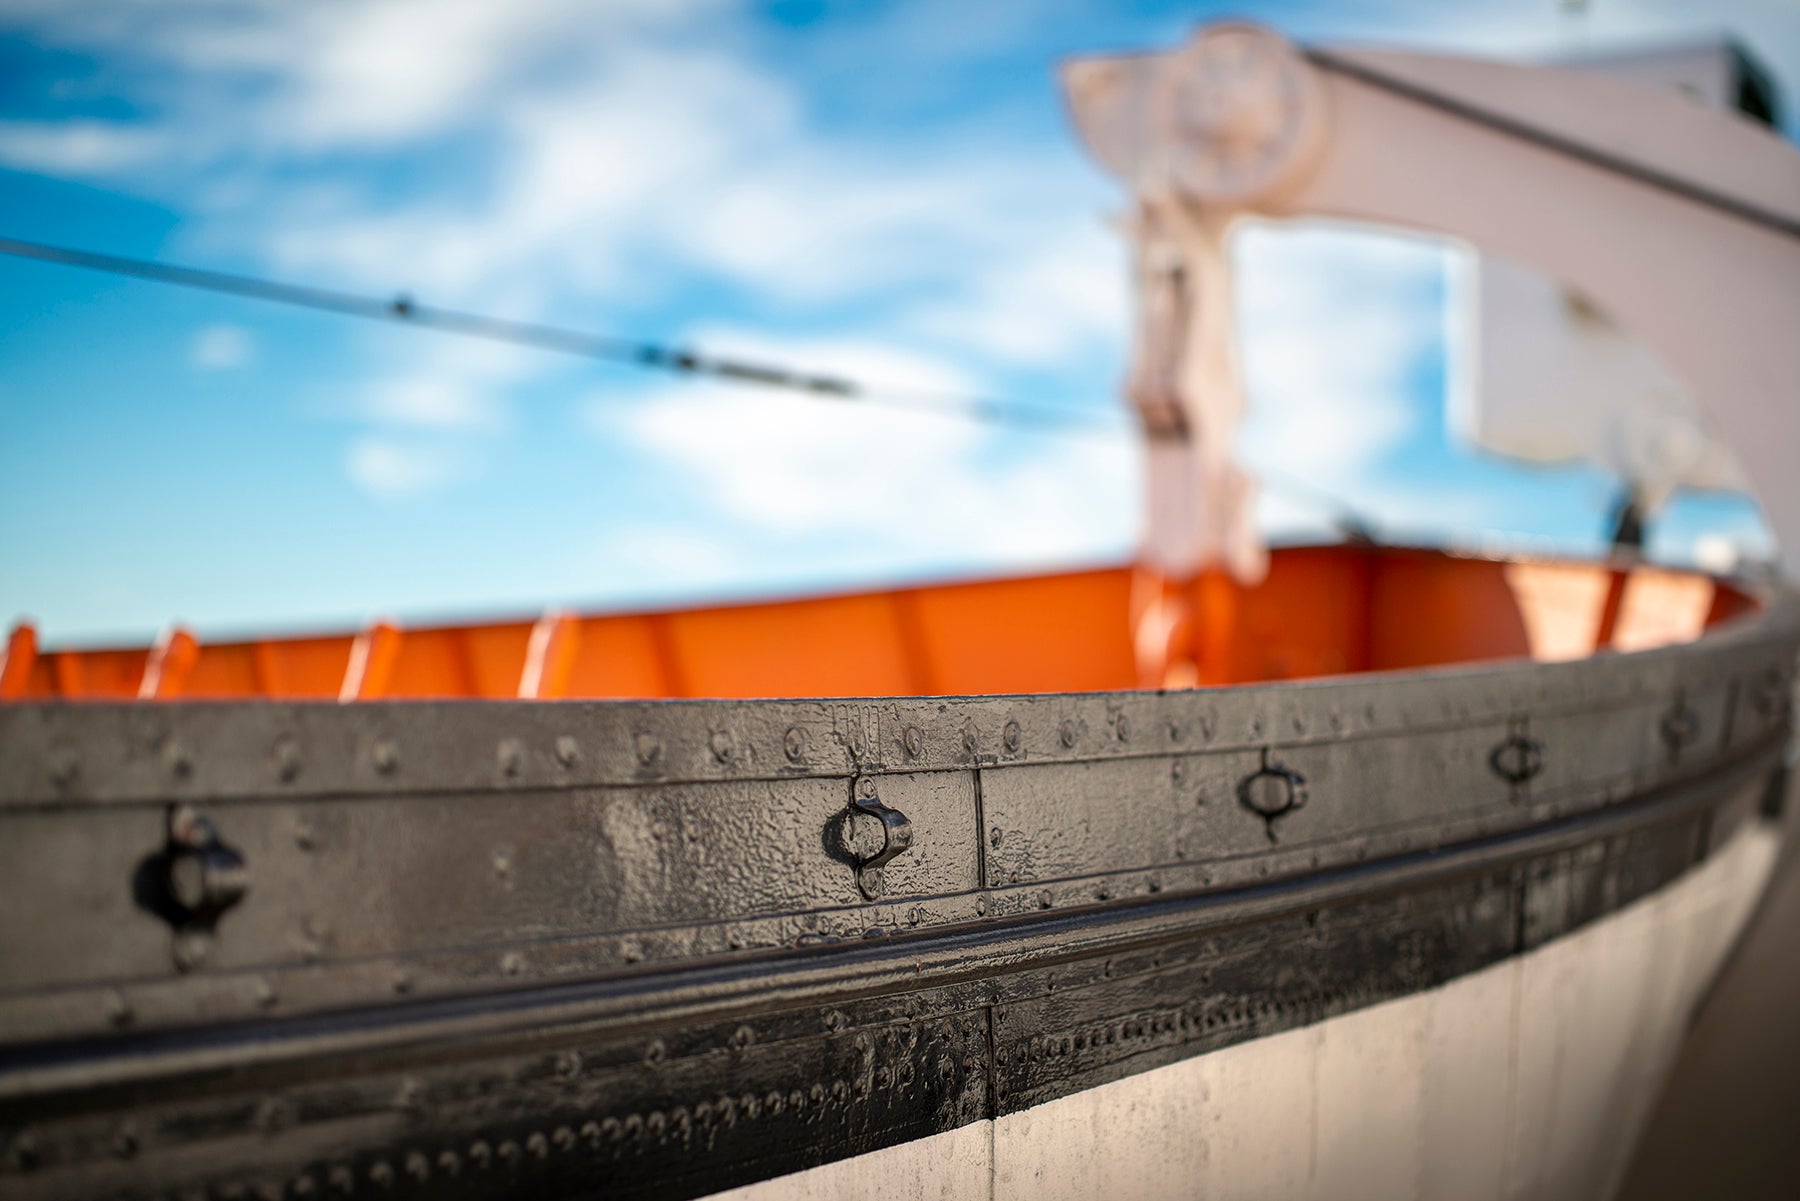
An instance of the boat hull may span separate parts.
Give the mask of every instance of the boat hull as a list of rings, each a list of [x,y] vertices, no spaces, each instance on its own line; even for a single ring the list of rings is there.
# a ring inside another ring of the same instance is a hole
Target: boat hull
[[[876,1153],[900,1157],[987,1136],[992,1188],[1031,1170],[1030,1146],[1060,1181],[1073,1127],[1134,1112],[1176,1131],[1232,1113],[1275,1115],[1339,1095],[1303,1082],[1401,1064],[1381,1048],[1437,1027],[1392,1006],[1445,1014],[1444,1072],[1481,1072],[1498,1039],[1515,1047],[1507,1102],[1535,1112],[1521,1031],[1567,1000],[1537,967],[1591,938],[1629,959],[1618,925],[1721,873],[1754,894],[1754,872],[1733,868],[1782,794],[1796,623],[1787,601],[1685,647],[1551,665],[1519,664],[1213,691],[819,702],[33,705],[0,710],[0,862],[20,898],[0,926],[0,1114],[8,1195],[385,1192],[440,1196],[698,1196]],[[1381,1142],[1328,1106],[1305,1116],[1313,1171],[1337,1171],[1319,1146]],[[1368,1094],[1364,1119],[1403,1127],[1423,1103],[1400,1067],[1392,1110]],[[1250,1193],[1261,1176],[1217,1148],[1206,1153]],[[1665,1053],[1668,1022],[1644,1033],[1630,1063]],[[1690,997],[1707,972],[1684,970],[1673,998]],[[911,1167],[889,1182],[903,1196],[923,1177]],[[1475,1090],[1466,1099],[1475,1125],[1493,1105]],[[1596,1001],[1596,1025],[1633,1025]],[[1430,1114],[1459,1123],[1454,1097]]]

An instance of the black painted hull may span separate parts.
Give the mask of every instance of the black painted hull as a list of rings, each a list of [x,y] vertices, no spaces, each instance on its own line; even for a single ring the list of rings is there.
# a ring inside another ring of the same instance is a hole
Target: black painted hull
[[[17,707],[0,713],[0,855],[13,901],[1,923],[0,1188],[17,1196],[366,1193],[690,1197],[927,1137],[1438,985],[1546,945],[1675,882],[1781,795],[1791,673],[1800,627],[1788,604],[1684,648],[1552,666],[1521,665],[1209,692],[847,702]]]

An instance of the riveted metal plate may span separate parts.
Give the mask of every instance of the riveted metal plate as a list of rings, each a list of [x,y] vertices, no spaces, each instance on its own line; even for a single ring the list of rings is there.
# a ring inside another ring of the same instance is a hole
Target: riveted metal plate
[[[902,1141],[1436,983],[1548,940],[1663,886],[1754,815],[1780,765],[1799,627],[1785,597],[1768,613],[1680,649],[1599,659],[1188,693],[744,703],[13,706],[0,708],[0,863],[18,903],[0,917],[0,1191],[19,1196],[178,1195],[194,1189],[280,1195],[371,1190],[415,1195],[692,1196]],[[200,815],[242,865],[241,884],[195,945],[137,887],[181,812]],[[873,891],[858,884],[868,854],[845,829],[860,778],[911,833]],[[1274,765],[1304,781],[1305,803],[1270,814],[1242,804],[1241,784]],[[1541,746],[1539,771],[1511,782],[1492,769],[1494,747],[1516,736]],[[1664,719],[1679,704],[1695,731],[1672,750]]]

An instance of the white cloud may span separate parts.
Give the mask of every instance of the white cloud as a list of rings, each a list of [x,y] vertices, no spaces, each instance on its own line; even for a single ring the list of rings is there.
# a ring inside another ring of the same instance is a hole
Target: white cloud
[[[227,324],[214,324],[203,328],[195,335],[190,350],[190,363],[199,370],[220,371],[242,368],[253,361],[256,349],[254,341],[248,330],[238,326]]]
[[[1415,430],[1421,418],[1413,380],[1421,357],[1441,338],[1442,310],[1437,286],[1443,252],[1431,241],[1384,232],[1312,224],[1284,227],[1253,225],[1238,232],[1235,254],[1240,312],[1241,366],[1251,409],[1240,443],[1247,458],[1269,470],[1335,493],[1366,488],[1379,471],[1382,458]]]
[[[89,120],[40,121],[0,120],[0,161],[18,168],[74,178],[108,177],[140,168],[164,155],[168,141],[160,129],[121,122]]]
[[[1035,367],[1053,366],[1090,355],[1100,348],[1123,347],[1129,314],[1127,253],[1119,237],[1095,216],[1084,215],[1011,254],[975,259],[951,298],[924,304],[903,319],[903,323],[1001,361]]]
[[[467,475],[468,465],[453,447],[376,435],[365,435],[354,440],[345,451],[345,468],[353,482],[376,497],[384,499],[406,498],[433,491]]]
[[[662,523],[629,526],[611,531],[593,544],[587,557],[587,569],[597,577],[635,581],[654,581],[654,591],[665,593],[693,588],[716,591],[721,583],[754,568],[743,548],[720,536],[680,525]]]
[[[502,422],[501,410],[492,393],[432,373],[381,381],[367,391],[362,415],[379,424],[447,429],[478,429],[493,428]]]
[[[698,382],[669,384],[623,400],[610,395],[590,403],[589,428],[610,443],[623,442],[676,474],[713,513],[709,520],[746,531],[754,545],[830,542],[838,563],[866,557],[886,562],[925,561],[1024,565],[1115,556],[1132,542],[1137,516],[1135,449],[1125,440],[1001,434],[955,418],[776,393],[758,393]],[[886,378],[956,383],[955,369],[885,355]],[[824,367],[841,361],[881,365],[847,350],[810,356]]]

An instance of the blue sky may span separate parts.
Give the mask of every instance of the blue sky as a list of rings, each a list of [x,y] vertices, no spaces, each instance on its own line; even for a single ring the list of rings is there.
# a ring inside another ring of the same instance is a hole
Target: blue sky
[[[1076,148],[1053,83],[1054,63],[1067,53],[1171,44],[1213,6],[1091,3],[731,4],[720,1],[372,0],[363,4],[12,2],[0,7],[0,235],[253,273],[797,363],[890,384],[1116,411],[1127,316],[1122,249],[1107,224],[1122,198]],[[31,617],[51,642],[145,638],[175,619],[208,633],[530,613],[550,604],[610,607],[1119,561],[1131,552],[1138,516],[1137,454],[1129,441],[990,431],[945,418],[849,408],[0,259],[0,621]],[[1614,488],[1598,471],[1515,467],[1457,448],[1445,435],[1444,257],[1436,246],[1405,238],[1267,227],[1240,240],[1251,461],[1353,503],[1390,537],[1593,548]],[[1379,41],[1516,56],[1730,30],[1758,50],[1785,88],[1790,136],[1800,101],[1800,6],[1763,0],[1692,5],[1598,0],[1577,20],[1552,2],[1230,5],[1305,39]],[[1702,535],[1767,550],[1754,510],[1734,497],[1692,497],[1668,512],[1657,549],[1682,558]],[[1281,539],[1322,533],[1316,512],[1272,494],[1264,522]]]

